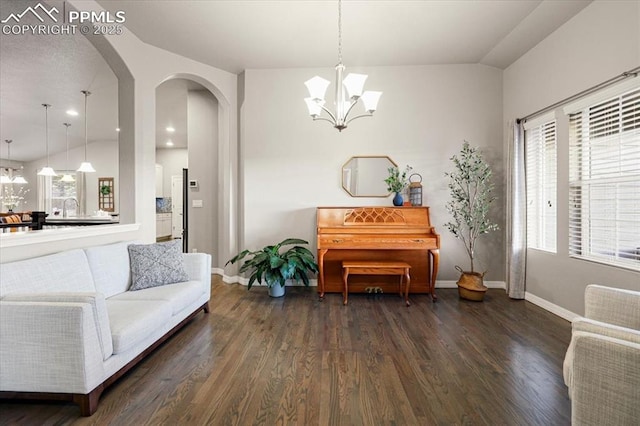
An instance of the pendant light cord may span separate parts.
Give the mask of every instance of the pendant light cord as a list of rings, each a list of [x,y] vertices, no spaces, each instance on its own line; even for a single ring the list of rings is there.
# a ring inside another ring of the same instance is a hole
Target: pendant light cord
[[[66,142],[66,164],[65,166],[68,171],[69,169],[69,148],[68,133],[68,129],[71,124],[69,123],[63,123],[63,124],[66,128],[66,132],[65,136]]]
[[[341,26],[342,19],[341,4],[341,0],[338,0],[338,48],[339,64],[342,64],[342,24]]]
[[[85,159],[85,163],[87,160],[87,154],[88,136],[88,132],[87,127],[88,129],[87,110],[87,99],[90,92],[86,91],[82,91],[85,96],[84,114],[85,122],[85,153],[84,157]]]
[[[48,122],[48,108],[52,105],[46,104],[42,104],[45,108],[45,137],[46,145],[47,167],[49,167],[49,151]]]

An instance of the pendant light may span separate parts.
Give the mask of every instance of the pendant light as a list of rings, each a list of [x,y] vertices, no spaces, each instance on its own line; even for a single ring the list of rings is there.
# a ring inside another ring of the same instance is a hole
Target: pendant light
[[[13,183],[13,180],[10,174],[10,164],[11,164],[10,159],[10,145],[12,142],[12,140],[4,140],[7,144],[8,155],[7,160],[9,164],[9,165],[6,169],[2,169],[2,174],[0,174],[0,184],[8,184]],[[6,170],[6,174],[4,173],[5,171]]]
[[[46,156],[47,158],[46,167],[42,168],[38,175],[43,176],[57,176],[54,170],[49,165],[49,149],[48,126],[48,108],[52,106],[49,104],[42,104],[43,107],[45,107],[45,131],[46,139],[45,137],[46,143]]]
[[[88,173],[96,171],[88,160],[87,157],[88,138],[87,125],[87,99],[91,92],[84,90],[80,92],[82,92],[85,97],[84,111],[85,121],[85,151],[84,162],[82,162],[80,166],[76,171],[81,172]]]
[[[70,123],[64,123],[62,124],[66,127],[65,131],[66,149],[66,157],[65,172],[63,176],[60,180],[62,182],[75,182],[75,178],[70,174],[68,173],[69,169],[69,143],[68,134],[69,130],[68,130],[71,125]]]
[[[25,184],[29,183],[20,175],[15,176],[5,175],[3,174],[0,178],[0,182],[5,184],[9,183],[14,184]],[[13,140],[4,140],[7,144],[7,160],[11,165],[10,153],[10,147]],[[7,172],[11,171],[15,172],[19,169],[11,168],[11,166],[7,168]]]

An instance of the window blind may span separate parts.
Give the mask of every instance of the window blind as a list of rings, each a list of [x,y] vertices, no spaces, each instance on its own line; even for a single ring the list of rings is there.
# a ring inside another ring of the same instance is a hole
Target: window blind
[[[557,212],[556,206],[557,170],[557,159],[556,120],[540,123],[525,124],[526,170],[527,202],[527,247],[553,252],[556,252],[556,234]]]
[[[640,270],[640,88],[636,88],[597,102],[570,113],[570,173],[569,192],[570,198],[569,215],[569,251],[571,256],[605,263]]]

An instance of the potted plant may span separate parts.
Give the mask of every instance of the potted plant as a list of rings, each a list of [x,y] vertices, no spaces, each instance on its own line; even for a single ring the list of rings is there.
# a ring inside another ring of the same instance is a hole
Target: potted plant
[[[251,273],[248,285],[249,290],[256,281],[267,283],[270,297],[283,297],[286,280],[302,280],[305,285],[309,286],[309,279],[306,272],[318,273],[318,267],[313,255],[307,248],[300,246],[300,244],[308,244],[306,240],[292,238],[288,238],[277,244],[266,246],[259,250],[254,251],[244,250],[228,261],[226,264],[233,264],[245,259],[239,270],[240,273],[248,271]],[[292,245],[289,249],[281,251],[281,247]]]
[[[397,166],[389,167],[388,170],[389,175],[384,181],[387,185],[388,191],[395,193],[393,200],[394,206],[402,206],[404,202],[402,195],[402,191],[406,188],[409,183],[408,175],[412,169],[408,164],[404,171],[400,172],[399,168]]]
[[[498,229],[497,224],[493,223],[488,216],[490,204],[496,199],[492,196],[493,185],[491,181],[492,172],[491,168],[483,158],[478,148],[471,148],[466,140],[459,155],[454,155],[451,159],[455,167],[455,172],[445,173],[450,179],[448,186],[451,194],[451,200],[445,205],[454,220],[444,225],[455,237],[463,242],[470,261],[470,271],[465,271],[457,265],[456,268],[461,274],[458,284],[460,298],[471,300],[481,301],[487,289],[484,285],[483,278],[486,272],[480,273],[476,272],[474,262],[477,239],[482,235]]]

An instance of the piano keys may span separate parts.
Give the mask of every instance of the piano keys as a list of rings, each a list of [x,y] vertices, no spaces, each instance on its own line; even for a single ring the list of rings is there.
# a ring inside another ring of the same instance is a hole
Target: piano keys
[[[317,242],[319,273],[318,291],[321,300],[325,293],[342,293],[343,288],[341,263],[345,260],[362,260],[379,261],[388,260],[403,261],[411,264],[411,293],[429,293],[436,302],[435,285],[439,263],[440,236],[430,224],[429,207],[317,207]],[[381,288],[386,293],[397,293],[397,277],[380,275],[349,277],[349,292],[363,292],[366,287],[376,286]]]

